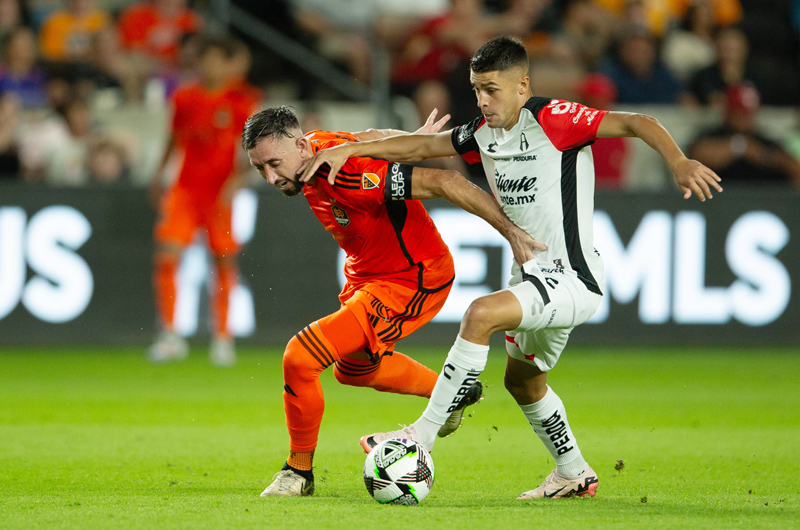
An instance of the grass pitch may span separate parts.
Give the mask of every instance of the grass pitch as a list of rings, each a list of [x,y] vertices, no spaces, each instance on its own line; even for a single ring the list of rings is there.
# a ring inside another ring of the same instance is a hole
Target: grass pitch
[[[596,498],[516,502],[516,495],[539,484],[555,466],[502,385],[504,357],[495,347],[483,379],[488,385],[486,397],[456,434],[435,446],[436,481],[431,495],[418,507],[380,506],[368,496],[360,476],[364,458],[357,443],[361,435],[415,420],[426,404],[424,399],[340,386],[329,373],[322,375],[327,404],[316,460],[317,493],[312,498],[267,500],[257,497],[286,458],[288,443],[282,408],[279,351],[244,350],[236,367],[228,370],[209,367],[204,351],[196,350],[188,361],[171,366],[149,366],[139,350],[7,350],[0,352],[0,526],[7,528],[365,528],[512,528],[581,526],[591,528],[800,528],[800,351],[643,351],[567,350],[549,381],[564,401],[582,452],[601,477]],[[408,351],[438,371],[447,351]]]

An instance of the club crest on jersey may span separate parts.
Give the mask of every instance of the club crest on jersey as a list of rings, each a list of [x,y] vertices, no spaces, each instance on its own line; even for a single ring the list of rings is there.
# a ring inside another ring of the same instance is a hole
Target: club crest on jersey
[[[362,189],[365,190],[373,189],[379,187],[380,179],[378,175],[374,173],[363,173],[362,178]]]
[[[348,215],[346,211],[342,208],[336,205],[331,206],[331,210],[338,224],[344,228],[345,228],[350,224],[350,220]]]

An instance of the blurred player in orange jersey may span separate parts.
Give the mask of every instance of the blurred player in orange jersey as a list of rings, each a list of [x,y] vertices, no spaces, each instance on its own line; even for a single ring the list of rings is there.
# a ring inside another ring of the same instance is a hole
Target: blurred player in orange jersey
[[[260,98],[256,90],[244,81],[240,66],[234,59],[239,48],[232,40],[221,38],[206,38],[201,41],[199,57],[200,82],[180,88],[174,95],[174,113],[171,138],[160,167],[151,184],[151,196],[158,205],[160,218],[155,229],[154,289],[162,331],[148,353],[152,362],[167,362],[184,358],[188,352],[187,342],[173,329],[176,293],[176,274],[182,252],[192,241],[199,227],[205,229],[209,246],[214,258],[216,273],[211,290],[212,315],[214,319],[210,358],[215,365],[227,366],[235,363],[235,352],[233,340],[228,331],[227,321],[229,293],[236,284],[238,273],[236,259],[239,249],[231,234],[231,200],[241,184],[242,175],[235,170],[241,128]],[[164,170],[175,150],[181,150],[184,158],[177,182],[163,194]]]
[[[394,350],[395,343],[430,321],[444,304],[455,277],[451,254],[419,199],[443,198],[487,221],[509,240],[516,259],[529,260],[537,243],[508,219],[493,199],[456,172],[412,166],[368,158],[352,158],[333,176],[322,166],[312,180],[305,184],[299,182],[297,173],[305,161],[317,152],[345,143],[403,134],[399,131],[368,131],[356,133],[313,131],[303,135],[294,112],[284,107],[263,110],[248,119],[242,137],[250,162],[262,176],[288,196],[303,194],[315,215],[347,254],[344,272],[348,282],[339,296],[341,309],[308,325],[288,342],[283,359],[284,405],[290,439],[290,454],[284,466],[261,496],[308,496],[314,492],[312,465],[324,408],[324,400],[318,375],[332,365],[338,382],[392,393],[430,396],[437,373]],[[448,421],[437,434],[444,437],[459,427],[463,408],[480,398],[480,383],[473,380],[465,396],[455,405]],[[447,119],[434,123],[435,112],[419,132],[435,133]]]

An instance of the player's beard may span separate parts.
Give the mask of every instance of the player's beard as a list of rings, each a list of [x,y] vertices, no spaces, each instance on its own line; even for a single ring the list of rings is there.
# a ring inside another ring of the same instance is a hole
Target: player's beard
[[[303,188],[303,184],[296,180],[290,181],[291,187],[287,186],[279,190],[286,196],[291,197],[300,194]]]

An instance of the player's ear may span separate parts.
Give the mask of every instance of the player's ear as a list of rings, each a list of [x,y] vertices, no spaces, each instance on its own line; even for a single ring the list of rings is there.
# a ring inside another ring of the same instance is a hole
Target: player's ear
[[[530,84],[530,78],[528,75],[524,75],[520,78],[518,88],[520,96],[521,95],[527,94]]]
[[[311,154],[311,147],[308,139],[304,136],[300,136],[295,140],[296,147],[301,157],[304,157]]]

